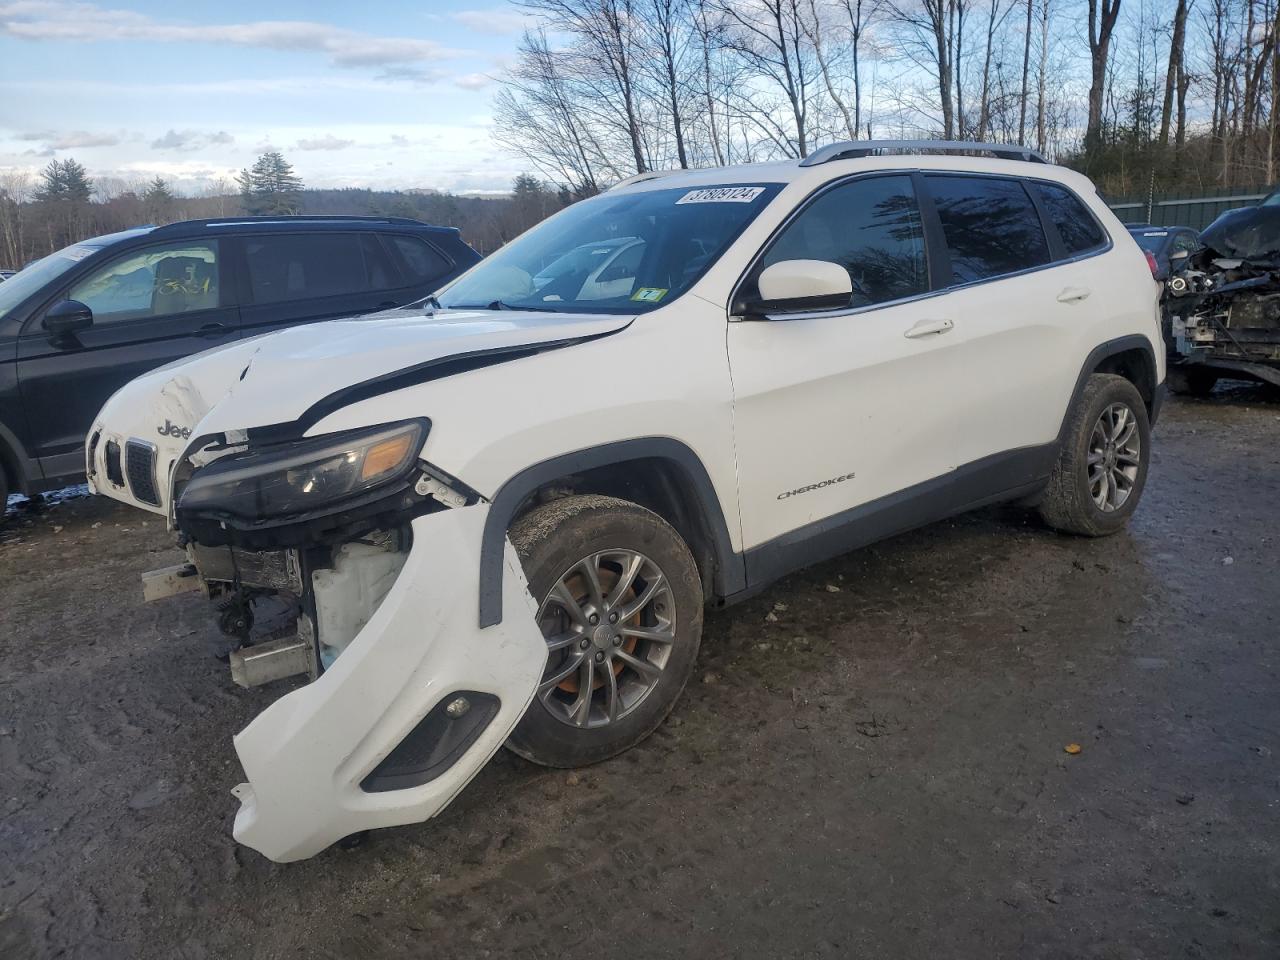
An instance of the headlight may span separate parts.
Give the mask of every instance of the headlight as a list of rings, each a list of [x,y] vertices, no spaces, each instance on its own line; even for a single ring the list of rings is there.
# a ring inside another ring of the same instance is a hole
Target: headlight
[[[178,512],[223,516],[250,522],[267,521],[312,512],[337,504],[358,500],[406,475],[414,463],[426,436],[426,421],[408,421],[365,431],[324,436],[292,443],[279,448],[224,457],[194,472],[177,503]]]

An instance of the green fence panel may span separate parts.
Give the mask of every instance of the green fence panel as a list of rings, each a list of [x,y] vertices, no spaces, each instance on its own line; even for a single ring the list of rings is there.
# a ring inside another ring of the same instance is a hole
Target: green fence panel
[[[1189,192],[1146,195],[1107,199],[1108,205],[1123,223],[1149,223],[1159,226],[1185,226],[1201,231],[1226,210],[1255,205],[1274,189],[1274,184],[1252,187],[1225,187]]]

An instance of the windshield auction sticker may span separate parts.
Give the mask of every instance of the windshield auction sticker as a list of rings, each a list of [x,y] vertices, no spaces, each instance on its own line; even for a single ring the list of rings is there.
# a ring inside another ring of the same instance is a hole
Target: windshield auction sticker
[[[750,203],[763,193],[766,188],[759,186],[726,186],[699,189],[688,192],[675,202],[679,204],[717,202]]]

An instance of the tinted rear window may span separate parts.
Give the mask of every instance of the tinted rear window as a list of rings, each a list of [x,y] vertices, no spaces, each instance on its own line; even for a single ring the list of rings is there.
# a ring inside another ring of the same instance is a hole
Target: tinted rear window
[[[950,253],[953,283],[969,283],[1044,265],[1050,261],[1048,245],[1035,207],[1020,181],[994,178],[932,175],[927,177]]]
[[[254,303],[266,303],[359,293],[391,287],[394,283],[391,267],[376,240],[358,234],[324,233],[254,237],[246,240],[246,255]]]
[[[1036,185],[1049,218],[1056,226],[1068,254],[1073,256],[1103,245],[1106,239],[1103,229],[1082,201],[1068,189],[1055,185],[1041,183]]]

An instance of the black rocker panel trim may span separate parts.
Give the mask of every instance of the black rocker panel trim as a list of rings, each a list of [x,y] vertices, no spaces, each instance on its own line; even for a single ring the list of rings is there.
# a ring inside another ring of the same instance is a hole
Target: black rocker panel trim
[[[493,498],[482,534],[479,593],[479,626],[483,628],[501,623],[504,545],[507,531],[518,509],[533,492],[547,483],[570,474],[640,459],[657,459],[669,461],[679,468],[692,486],[704,519],[712,535],[716,566],[714,586],[719,596],[729,596],[745,589],[743,557],[733,550],[722,508],[706,470],[698,456],[686,445],[672,438],[648,437],[615,442],[559,456],[529,467],[507,480]]]
[[[988,456],[947,473],[788,532],[745,551],[747,579],[753,591],[795,571],[895,535],[988,504],[1024,496],[1045,485],[1059,451],[1056,441]]]

